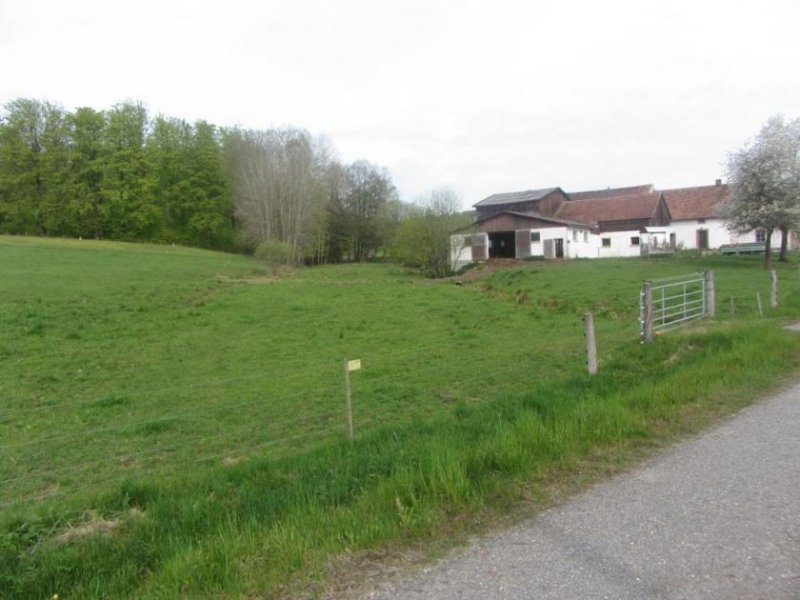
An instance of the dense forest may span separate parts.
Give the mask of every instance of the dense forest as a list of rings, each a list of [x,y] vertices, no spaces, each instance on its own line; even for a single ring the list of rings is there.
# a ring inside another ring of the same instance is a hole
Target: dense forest
[[[387,249],[409,207],[399,201],[388,170],[364,161],[342,165],[329,142],[296,128],[261,130],[221,128],[204,121],[191,122],[159,115],[152,118],[140,102],[123,102],[103,112],[85,106],[71,112],[56,104],[32,99],[17,99],[6,104],[0,116],[0,233],[164,242],[235,251],[250,251],[265,245],[278,249],[289,262],[317,263],[368,259]]]

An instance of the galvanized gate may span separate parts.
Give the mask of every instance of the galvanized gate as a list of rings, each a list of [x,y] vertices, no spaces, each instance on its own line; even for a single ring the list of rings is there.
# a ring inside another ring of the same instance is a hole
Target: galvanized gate
[[[692,273],[684,275],[645,282],[640,295],[640,315],[641,333],[643,341],[649,341],[654,334],[679,327],[709,314],[707,291],[708,274],[700,273]]]

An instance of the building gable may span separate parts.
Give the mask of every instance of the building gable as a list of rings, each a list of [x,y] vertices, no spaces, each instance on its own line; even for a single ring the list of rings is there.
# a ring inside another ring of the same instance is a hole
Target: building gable
[[[661,211],[669,217],[660,192],[651,192],[608,198],[601,198],[581,200],[571,200],[562,204],[555,216],[574,221],[596,224],[603,231],[637,230],[648,225],[664,225]]]
[[[728,198],[729,186],[718,181],[716,185],[664,190],[663,194],[673,220],[680,221],[716,218],[715,208]]]
[[[490,196],[473,205],[479,219],[504,211],[526,212],[533,212],[550,217],[555,214],[562,202],[567,201],[568,198],[561,188],[556,187],[537,190],[496,194]]]
[[[489,233],[503,231],[514,231],[524,229],[543,229],[557,227],[574,227],[594,229],[591,225],[553,217],[549,217],[536,213],[525,213],[514,211],[501,211],[478,220],[470,229]]]

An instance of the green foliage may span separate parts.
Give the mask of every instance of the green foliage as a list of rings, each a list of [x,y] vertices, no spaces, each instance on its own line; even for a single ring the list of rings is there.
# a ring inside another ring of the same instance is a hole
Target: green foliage
[[[316,263],[369,260],[388,251],[404,211],[387,169],[360,160],[345,166],[332,159],[329,145],[299,128],[284,128],[265,131],[221,130],[203,120],[195,123],[159,115],[152,119],[141,102],[122,102],[103,112],[83,107],[71,113],[56,105],[32,99],[20,99],[7,103],[0,118],[0,233],[171,243],[235,251],[249,251],[264,240],[279,240],[292,246],[292,262]]]
[[[397,193],[387,170],[362,160],[347,166],[332,164],[328,171],[329,198],[327,210],[328,240],[328,258],[334,262],[349,260],[361,262],[374,258],[381,250],[387,250],[401,219],[402,207],[398,206]]]
[[[447,276],[450,272],[451,252],[456,249],[452,247],[451,234],[457,229],[468,225],[471,221],[470,216],[458,212],[459,198],[451,191],[445,188],[429,192],[428,197],[422,199],[411,215],[400,224],[394,241],[393,254],[402,264],[420,269],[428,276],[438,278]]]
[[[277,240],[266,240],[258,245],[254,253],[255,258],[263,262],[270,273],[277,273],[280,267],[292,264],[293,260],[293,254],[291,246],[288,243]]]
[[[7,104],[0,125],[0,232],[19,234],[163,241],[213,248],[232,249],[236,244],[228,177],[225,171],[221,144],[215,127],[202,121],[192,126],[182,121],[160,117],[151,122],[144,107],[138,103],[121,103],[105,113],[82,107],[71,113],[49,103],[20,98]]]
[[[0,237],[0,258],[5,266],[0,363],[4,405],[0,426],[5,458],[0,467],[0,562],[0,596],[8,598],[75,597],[290,596],[297,586],[324,576],[333,556],[443,537],[527,497],[546,499],[554,482],[583,481],[676,434],[685,434],[734,409],[798,366],[800,337],[781,328],[782,318],[800,313],[800,274],[780,265],[782,305],[763,320],[752,310],[718,318],[640,346],[636,330],[638,292],[642,280],[714,268],[720,299],[769,286],[756,257],[637,259],[540,263],[493,273],[488,280],[456,286],[419,281],[391,264],[338,265],[305,270],[264,282],[253,259],[186,248]],[[361,357],[364,369],[352,374],[356,441],[352,447],[344,441],[341,359]],[[580,312],[594,309],[601,362],[598,376],[585,375]],[[529,297],[524,304],[516,302],[520,289]]]

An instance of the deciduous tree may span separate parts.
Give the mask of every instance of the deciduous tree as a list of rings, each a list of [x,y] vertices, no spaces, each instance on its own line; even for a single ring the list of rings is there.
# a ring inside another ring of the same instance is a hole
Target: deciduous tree
[[[234,205],[237,219],[254,245],[267,241],[279,241],[289,245],[293,262],[298,262],[314,251],[318,241],[319,212],[324,211],[327,198],[325,175],[327,155],[305,130],[287,128],[264,131],[245,131],[229,132],[227,141],[234,182]]]
[[[422,269],[430,277],[444,277],[450,273],[451,236],[455,229],[468,225],[472,218],[460,211],[460,198],[451,188],[443,187],[431,191],[418,199],[411,215],[403,221],[398,230],[394,250],[396,257],[404,264]]]
[[[728,228],[741,233],[762,227],[766,233],[765,265],[769,268],[771,259],[771,239],[776,228],[783,232],[781,260],[785,260],[785,243],[789,230],[796,228],[800,222],[800,120],[787,121],[783,116],[777,115],[770,118],[755,138],[730,155],[727,164],[727,174],[730,190],[729,199],[719,208],[719,214],[728,221]]]

